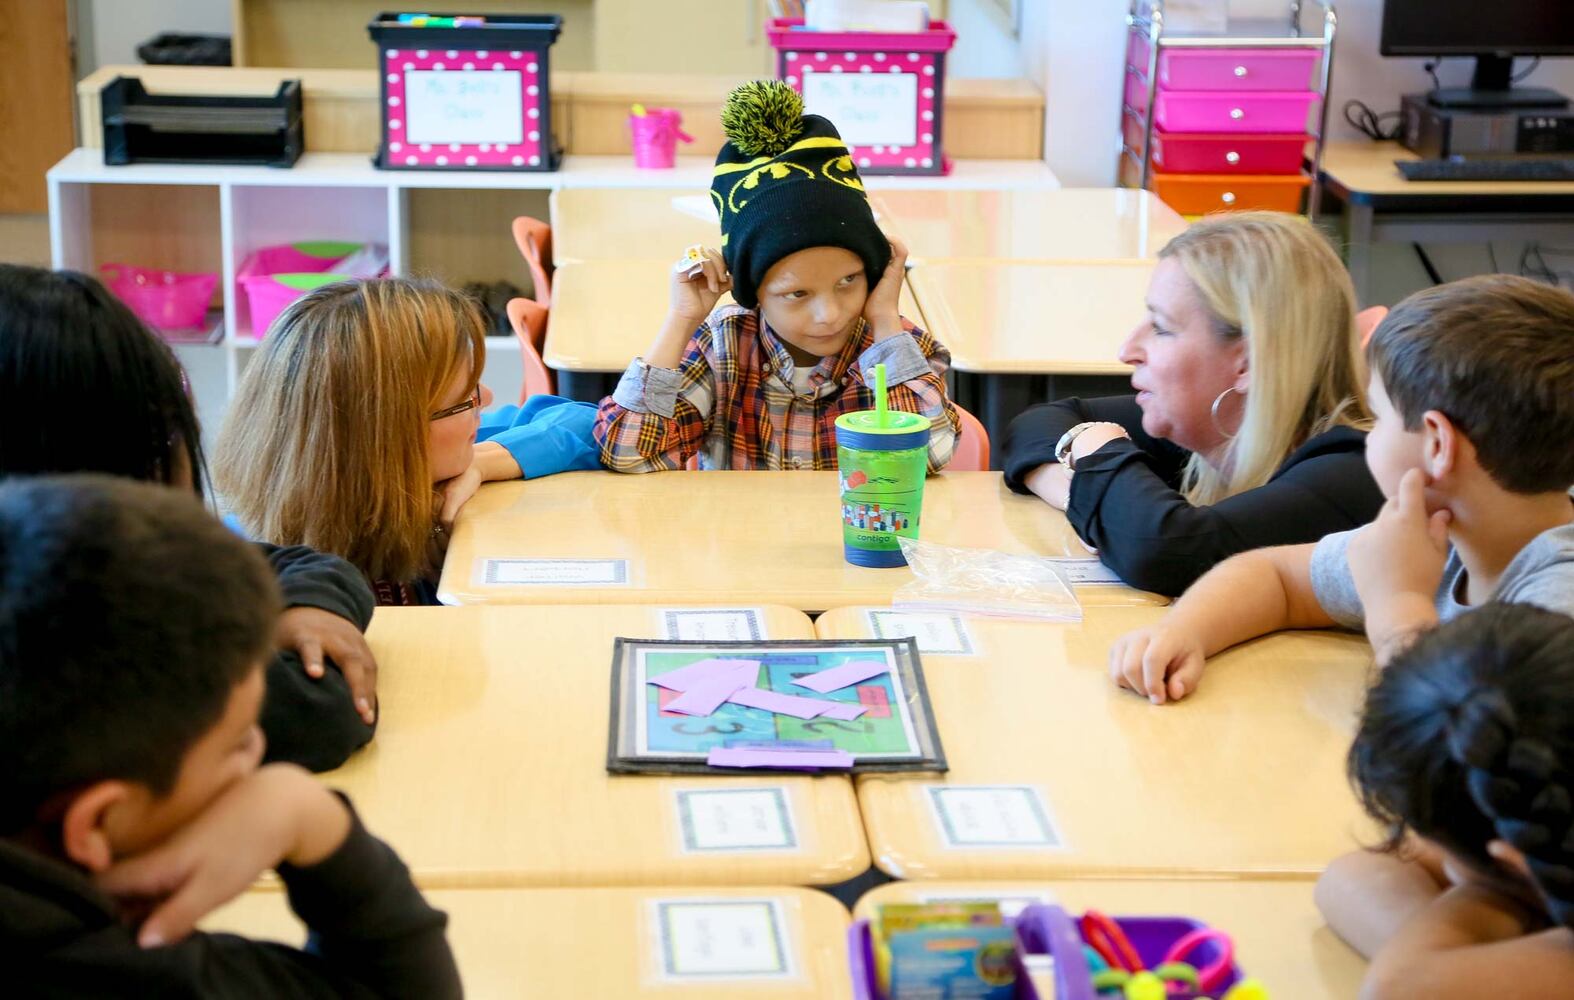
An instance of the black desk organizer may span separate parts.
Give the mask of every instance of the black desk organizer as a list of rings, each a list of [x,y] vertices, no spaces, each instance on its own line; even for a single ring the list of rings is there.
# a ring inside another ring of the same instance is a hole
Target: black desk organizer
[[[120,76],[105,85],[101,92],[104,162],[108,165],[122,165],[140,162],[245,164],[290,167],[298,160],[304,148],[302,88],[298,80],[283,81],[273,96],[150,95],[138,78]]]

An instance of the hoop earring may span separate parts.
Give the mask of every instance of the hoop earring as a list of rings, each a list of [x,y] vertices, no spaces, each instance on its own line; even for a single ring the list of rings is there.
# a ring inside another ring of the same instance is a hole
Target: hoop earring
[[[1213,425],[1218,433],[1227,440],[1233,440],[1239,432],[1238,428],[1235,433],[1227,432],[1221,425],[1218,416],[1220,405],[1230,393],[1240,393],[1244,398],[1245,392],[1230,385],[1215,398],[1210,408],[1210,415]]]

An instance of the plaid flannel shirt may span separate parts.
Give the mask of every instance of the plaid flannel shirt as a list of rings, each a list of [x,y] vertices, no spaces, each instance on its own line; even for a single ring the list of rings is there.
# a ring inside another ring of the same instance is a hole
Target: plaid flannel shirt
[[[636,358],[612,394],[601,402],[594,432],[605,467],[622,473],[683,469],[694,455],[701,469],[836,469],[835,421],[843,413],[873,408],[873,366],[886,364],[889,407],[930,417],[929,472],[938,472],[951,458],[960,421],[946,393],[944,378],[950,362],[950,353],[929,334],[903,319],[907,333],[874,344],[872,328],[863,319],[839,354],[822,358],[809,377],[807,391],[800,395],[793,387],[794,363],[788,351],[757,311],[730,304],[714,311],[692,336],[678,370],[655,368]]]

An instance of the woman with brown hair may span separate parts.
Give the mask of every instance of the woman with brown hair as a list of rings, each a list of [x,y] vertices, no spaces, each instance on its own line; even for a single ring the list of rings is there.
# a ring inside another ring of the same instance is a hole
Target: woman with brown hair
[[[274,544],[306,544],[347,558],[371,580],[380,604],[436,604],[435,585],[453,518],[482,482],[601,467],[591,434],[596,408],[553,396],[534,396],[523,406],[482,413],[493,397],[478,380],[485,360],[485,323],[475,302],[431,280],[385,279],[327,285],[296,302],[275,323],[242,380],[217,444],[215,483],[249,532]]]

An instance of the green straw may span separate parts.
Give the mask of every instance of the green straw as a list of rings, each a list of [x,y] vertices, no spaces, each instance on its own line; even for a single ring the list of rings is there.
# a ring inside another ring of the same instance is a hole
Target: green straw
[[[888,412],[886,367],[884,363],[875,365],[875,391],[876,413],[876,426],[882,428],[888,427]]]

